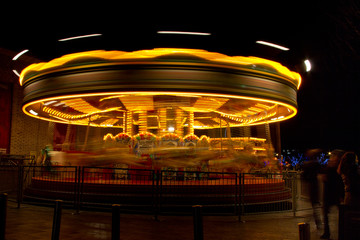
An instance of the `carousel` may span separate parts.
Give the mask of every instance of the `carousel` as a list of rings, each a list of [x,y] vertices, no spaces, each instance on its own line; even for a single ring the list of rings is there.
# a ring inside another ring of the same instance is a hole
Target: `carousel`
[[[266,125],[288,119],[297,114],[297,91],[301,83],[301,78],[299,74],[290,70],[277,62],[255,57],[229,56],[223,54],[196,49],[182,49],[165,48],[130,52],[114,51],[93,51],[69,54],[45,63],[33,64],[23,70],[20,76],[20,83],[24,89],[23,112],[28,115],[46,121],[74,126],[85,126],[86,132],[84,141],[87,142],[89,128],[112,129],[98,140],[101,147],[95,152],[74,155],[70,153],[62,154],[60,165],[85,166],[108,166],[121,168],[122,179],[126,179],[131,186],[131,173],[142,170],[171,170],[173,174],[163,175],[164,180],[189,181],[200,181],[199,174],[176,176],[176,171],[211,172],[229,172],[244,173],[252,171],[257,168],[272,171],[278,170],[271,145],[266,139],[247,136],[233,136],[237,130],[256,125]],[[277,185],[285,199],[290,193],[284,193],[286,187],[282,179],[268,181],[262,179],[259,184]],[[252,193],[250,181],[248,191]],[[235,181],[226,181],[231,185]],[[124,169],[128,169],[124,175]]]

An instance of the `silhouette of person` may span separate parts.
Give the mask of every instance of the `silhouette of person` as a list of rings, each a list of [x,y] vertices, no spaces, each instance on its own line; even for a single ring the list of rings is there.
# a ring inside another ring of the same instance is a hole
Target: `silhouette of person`
[[[360,201],[360,178],[359,169],[357,163],[357,157],[354,152],[346,152],[341,159],[337,170],[339,174],[340,174],[344,184],[345,197],[344,198],[344,204],[351,207],[359,207]]]
[[[303,172],[302,177],[308,188],[309,195],[313,210],[313,215],[317,229],[320,229],[321,223],[321,221],[319,209],[320,204],[318,192],[319,192],[319,185],[317,177],[320,171],[321,166],[318,160],[319,155],[320,157],[321,150],[319,149],[312,149],[307,151],[306,156],[308,157],[308,161],[305,162],[303,166]]]
[[[333,150],[330,155],[327,165],[323,172],[323,211],[324,231],[323,235],[319,238],[324,239],[329,239],[330,235],[329,220],[328,216],[329,212],[331,206],[335,205],[339,206],[340,203],[344,196],[344,186],[341,177],[337,172],[338,167],[341,159],[345,152],[341,150]]]

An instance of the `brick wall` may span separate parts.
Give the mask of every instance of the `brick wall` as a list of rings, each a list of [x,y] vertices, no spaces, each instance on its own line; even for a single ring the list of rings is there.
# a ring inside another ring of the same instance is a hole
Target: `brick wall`
[[[43,121],[32,117],[30,117],[23,113],[22,108],[23,91],[22,87],[18,84],[14,82],[13,93],[12,116],[11,132],[10,145],[10,154],[28,154],[32,151],[38,152],[48,144],[47,130],[49,125],[47,121]]]
[[[26,55],[22,56],[16,61],[12,61],[12,59],[17,53],[6,49],[0,48],[0,81],[11,87],[12,91],[11,121],[10,140],[10,154],[28,154],[31,152],[38,152],[48,144],[53,144],[54,124],[49,122],[30,117],[23,113],[22,109],[23,89],[20,85],[17,76],[12,71],[13,68],[19,72],[27,66],[33,63],[39,62],[39,60]],[[86,150],[90,150],[99,146],[103,143],[102,139],[105,134],[109,132],[114,135],[120,132],[120,129],[98,128],[90,127],[88,141]],[[87,126],[75,126],[75,146],[72,147],[72,150],[82,150],[85,139],[86,130]]]
[[[16,61],[12,61],[12,58],[18,53],[6,49],[0,48],[0,81],[12,86],[12,100],[11,119],[10,142],[10,154],[28,154],[32,151],[38,151],[45,146],[47,138],[43,135],[47,133],[48,122],[29,117],[22,112],[22,107],[23,91],[18,81],[18,77],[12,72],[13,68],[19,72],[25,67],[32,63],[39,62],[39,60],[26,55],[23,56]]]

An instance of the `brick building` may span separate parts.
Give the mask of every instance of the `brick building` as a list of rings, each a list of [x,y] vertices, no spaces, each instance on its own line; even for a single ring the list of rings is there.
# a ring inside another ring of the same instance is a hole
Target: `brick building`
[[[22,103],[23,93],[22,88],[18,82],[18,78],[12,70],[15,70],[19,72],[25,67],[30,64],[38,61],[39,60],[26,56],[24,56],[16,61],[12,61],[12,59],[16,54],[16,52],[4,49],[0,49],[0,129],[0,150],[3,152],[13,154],[28,154],[31,152],[39,150],[46,144],[47,140],[46,135],[49,123],[33,118],[29,117],[22,112]]]

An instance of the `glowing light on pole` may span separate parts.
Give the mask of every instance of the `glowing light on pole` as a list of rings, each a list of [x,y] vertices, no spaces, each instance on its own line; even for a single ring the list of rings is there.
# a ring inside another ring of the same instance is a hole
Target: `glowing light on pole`
[[[309,72],[310,71],[312,67],[310,62],[307,58],[304,62],[304,63],[306,67],[306,72]]]

